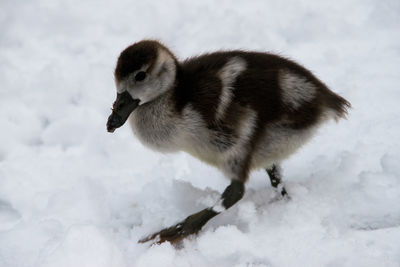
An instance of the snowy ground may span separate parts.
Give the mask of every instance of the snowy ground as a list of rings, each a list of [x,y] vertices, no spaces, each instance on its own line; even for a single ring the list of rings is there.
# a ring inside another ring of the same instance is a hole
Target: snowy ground
[[[51,1],[23,1],[1,0],[0,8],[0,267],[44,266],[115,267],[134,266],[400,266],[400,73],[400,4],[399,0],[277,1],[191,1],[175,0],[154,2],[144,1]],[[197,237],[185,241],[183,249],[177,250],[168,243],[151,247],[135,243],[140,237],[167,226],[212,203],[229,183],[219,172],[184,154],[162,155],[149,151],[134,139],[127,125],[112,134],[106,133],[105,124],[115,93],[112,72],[119,52],[132,42],[148,37],[161,39],[182,59],[191,55],[223,48],[240,48],[273,51],[293,58],[309,68],[335,91],[347,98],[354,105],[348,121],[327,124],[315,139],[285,163],[285,178],[292,201],[273,201],[275,195],[264,172],[255,172],[251,176],[244,199],[224,214],[211,221]]]

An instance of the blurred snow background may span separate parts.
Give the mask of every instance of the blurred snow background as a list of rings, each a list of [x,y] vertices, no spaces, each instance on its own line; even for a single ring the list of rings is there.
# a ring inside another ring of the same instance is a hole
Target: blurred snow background
[[[399,0],[277,1],[187,1],[179,0],[157,1],[103,1],[53,0],[23,1],[0,0],[0,267],[45,266],[115,267],[130,266],[400,266],[400,38],[400,4]],[[181,59],[207,51],[238,48],[275,52],[293,58],[310,69],[334,90],[349,100],[353,106],[348,121],[325,125],[314,140],[285,163],[285,179],[292,201],[273,201],[275,195],[264,172],[255,172],[251,176],[244,199],[235,206],[209,223],[197,237],[186,240],[183,249],[177,250],[168,243],[151,247],[135,243],[140,237],[167,226],[208,205],[229,183],[219,172],[184,154],[162,155],[150,151],[137,142],[126,125],[111,135],[106,132],[105,123],[115,96],[113,69],[119,52],[130,44],[144,38],[161,39]]]

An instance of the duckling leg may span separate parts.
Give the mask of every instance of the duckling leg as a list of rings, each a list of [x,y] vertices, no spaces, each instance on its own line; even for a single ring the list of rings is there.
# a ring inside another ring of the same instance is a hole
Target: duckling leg
[[[195,234],[200,231],[203,226],[212,218],[221,213],[224,209],[228,209],[241,199],[244,193],[244,183],[241,181],[233,180],[230,185],[226,188],[221,197],[221,201],[215,206],[204,209],[201,211],[191,215],[181,222],[171,227],[162,230],[142,239],[137,242],[144,243],[151,240],[155,240],[155,243],[159,244],[168,241],[172,243],[176,243],[180,241],[188,235]]]
[[[274,164],[271,168],[267,169],[266,170],[269,176],[271,183],[271,185],[279,191],[283,197],[289,197],[285,188],[282,184],[282,180],[281,169],[279,165]]]

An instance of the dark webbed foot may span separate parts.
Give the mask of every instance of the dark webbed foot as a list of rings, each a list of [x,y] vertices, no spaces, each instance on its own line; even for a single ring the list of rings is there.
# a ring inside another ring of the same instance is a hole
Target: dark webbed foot
[[[166,241],[168,241],[171,243],[176,243],[178,242],[188,235],[188,234],[184,232],[183,227],[183,223],[179,223],[174,226],[167,228],[148,236],[139,240],[138,243],[144,243],[149,241],[154,240],[153,244],[160,244]]]
[[[284,186],[283,185],[279,185],[281,186],[276,187],[277,191],[280,192],[281,195],[283,199],[290,199],[290,197],[287,192]]]
[[[192,234],[195,234],[200,231],[202,227],[206,224],[207,221],[218,214],[218,213],[210,209],[205,209],[188,217],[183,221],[175,225],[155,233],[138,241],[140,243],[144,243],[149,241],[154,240],[154,243],[159,244],[168,241],[171,243],[176,243],[180,241],[184,238]]]
[[[233,180],[230,185],[226,188],[221,197],[223,209],[219,211],[220,207],[213,207],[207,208],[201,211],[196,213],[189,216],[183,221],[171,227],[162,230],[142,239],[137,242],[144,243],[153,240],[155,244],[159,244],[168,241],[173,244],[177,243],[187,236],[198,233],[205,224],[212,218],[218,214],[224,209],[228,209],[241,199],[244,193],[244,185],[242,181]]]

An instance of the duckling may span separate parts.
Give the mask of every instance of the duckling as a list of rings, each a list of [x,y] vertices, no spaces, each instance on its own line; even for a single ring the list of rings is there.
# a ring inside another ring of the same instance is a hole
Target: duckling
[[[236,50],[232,51],[220,51],[191,58],[180,63],[169,49],[158,41],[150,40],[143,40],[132,45],[123,50],[118,59],[114,73],[117,93],[112,112],[107,121],[107,131],[112,132],[129,120],[133,132],[142,143],[151,149],[162,152],[184,151],[205,162],[218,168],[231,182],[214,205],[190,216],[173,226],[162,230],[138,241],[143,243],[154,239],[157,244],[166,241],[177,242],[190,235],[198,233],[209,220],[238,202],[244,195],[246,182],[252,170],[264,168],[269,176],[271,184],[284,198],[289,196],[282,183],[280,163],[294,153],[313,136],[319,126],[328,120],[345,118],[351,103],[333,92],[307,69],[292,61],[274,54]]]

